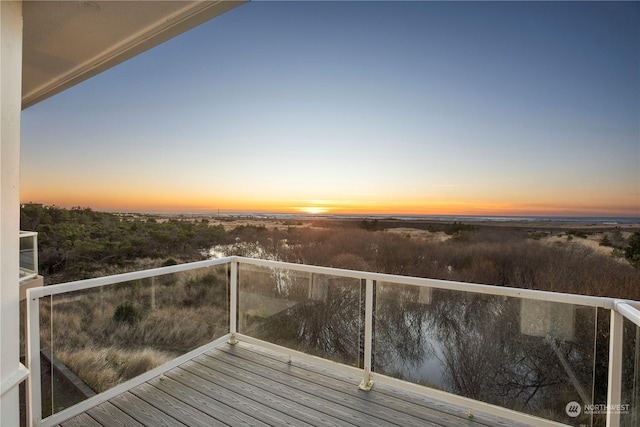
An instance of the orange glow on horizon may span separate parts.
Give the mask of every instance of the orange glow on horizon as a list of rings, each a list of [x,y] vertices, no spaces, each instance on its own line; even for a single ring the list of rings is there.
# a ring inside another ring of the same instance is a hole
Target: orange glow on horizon
[[[347,215],[447,215],[516,216],[615,216],[640,217],[640,208],[635,197],[622,197],[620,201],[613,196],[592,197],[589,204],[576,198],[571,200],[569,195],[528,194],[529,201],[519,195],[511,198],[490,194],[472,196],[458,191],[445,193],[434,197],[402,194],[358,196],[348,195],[333,199],[292,197],[285,189],[280,196],[263,190],[234,188],[223,186],[205,189],[177,184],[162,185],[137,185],[124,178],[118,182],[111,181],[53,184],[43,177],[37,186],[23,186],[21,190],[21,203],[33,202],[68,208],[80,206],[100,211],[150,212],[253,213],[263,213]],[[315,190],[315,194],[339,194],[339,190]]]
[[[82,192],[67,192],[63,195],[31,194],[24,192],[21,203],[35,202],[67,208],[76,207],[88,207],[100,211],[155,212],[173,212],[272,213],[320,215],[402,215],[519,216],[617,216],[640,217],[640,209],[635,206],[622,206],[575,204],[571,206],[549,203],[514,203],[479,200],[437,200],[423,201],[395,200],[387,202],[334,200],[267,200],[235,198],[227,196],[205,198],[198,194],[183,194],[181,198],[159,195],[152,197],[147,193],[145,198],[139,194],[126,195],[103,192],[99,194]]]

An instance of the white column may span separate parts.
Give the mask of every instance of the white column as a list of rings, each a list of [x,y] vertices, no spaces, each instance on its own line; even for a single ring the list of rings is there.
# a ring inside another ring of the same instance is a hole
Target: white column
[[[623,340],[624,317],[614,309],[611,310],[610,331],[608,382],[608,396],[607,401],[608,407],[606,421],[606,427],[620,427],[620,415],[619,411],[612,411],[613,408],[621,404],[621,394],[622,372]]]
[[[18,1],[0,1],[0,348],[0,374],[2,385],[2,394],[0,398],[0,426],[19,426],[19,408],[18,385],[23,376],[19,361],[19,204],[20,132],[22,65],[22,3]]]

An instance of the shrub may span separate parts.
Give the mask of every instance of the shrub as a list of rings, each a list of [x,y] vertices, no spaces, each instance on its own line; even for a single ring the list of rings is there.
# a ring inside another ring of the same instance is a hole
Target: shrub
[[[629,262],[629,263],[638,268],[640,268],[640,231],[636,231],[629,239],[629,243],[625,250],[625,257]]]
[[[360,222],[359,227],[361,228],[368,231],[375,231],[379,229],[380,229],[378,219],[374,219],[370,221],[366,219],[364,219]]]
[[[162,267],[173,266],[173,265],[177,265],[179,263],[173,258],[168,258],[162,263]]]
[[[549,233],[540,231],[530,232],[530,238],[534,239],[535,240],[539,240],[547,237],[551,234]]]
[[[126,323],[132,325],[136,323],[142,319],[142,315],[139,310],[135,307],[133,303],[129,301],[125,301],[120,303],[116,309],[113,316],[113,321],[120,323]]]
[[[460,223],[456,221],[452,224],[447,224],[444,228],[444,230],[445,234],[450,235],[456,235],[466,231],[472,231],[474,230],[474,226],[470,224],[466,224]]]
[[[589,233],[586,232],[582,230],[570,230],[565,233],[569,236],[573,236],[581,238],[587,238]]]
[[[623,250],[618,248],[614,248],[611,255],[614,258],[624,258],[625,254]]]

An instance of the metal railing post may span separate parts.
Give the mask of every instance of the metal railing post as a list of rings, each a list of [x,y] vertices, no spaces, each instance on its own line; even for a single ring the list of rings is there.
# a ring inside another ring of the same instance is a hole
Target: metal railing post
[[[372,358],[373,325],[373,279],[366,279],[365,304],[365,321],[364,344],[364,374],[363,379],[359,386],[359,389],[369,391],[373,385],[373,381],[371,380]]]
[[[609,358],[608,377],[607,413],[606,422],[606,427],[620,427],[620,411],[615,409],[620,407],[621,401],[622,370],[623,334],[624,316],[613,309],[611,310],[610,329]]]
[[[229,333],[230,331],[231,336],[228,342],[233,345],[237,343],[236,335],[237,331],[237,316],[238,312],[237,308],[238,300],[238,262],[236,257],[233,257],[231,261],[230,270],[230,298],[229,302],[230,328]]]
[[[40,355],[40,337],[39,298],[30,297],[30,293],[27,289],[27,344],[27,361],[30,374],[27,381],[27,398],[28,402],[27,417],[27,426],[35,427],[41,425],[42,415],[41,380]]]

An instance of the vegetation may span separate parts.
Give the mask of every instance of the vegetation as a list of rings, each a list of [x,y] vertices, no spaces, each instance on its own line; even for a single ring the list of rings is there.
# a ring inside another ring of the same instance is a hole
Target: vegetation
[[[205,258],[210,247],[227,255],[257,256],[282,261],[420,277],[640,300],[640,231],[613,229],[602,231],[554,228],[529,230],[523,227],[495,226],[454,223],[411,224],[423,230],[418,237],[385,220],[341,221],[290,222],[279,228],[247,223],[230,229],[204,220],[166,219],[151,216],[99,213],[82,207],[69,210],[39,205],[24,205],[22,212],[22,229],[39,231],[40,270],[49,284],[149,267],[166,266]],[[578,380],[587,386],[596,375],[594,389],[601,402],[606,382],[607,340],[599,338],[594,344],[594,328],[602,338],[608,333],[607,315],[591,309],[549,305],[525,307],[519,299],[468,295],[459,292],[401,287],[380,283],[376,286],[376,370],[417,382],[429,382],[410,372],[437,355],[444,368],[440,387],[459,394],[534,412],[564,402],[555,393],[573,392],[559,358],[571,359]],[[41,343],[96,391],[102,391],[214,339],[228,331],[228,269],[224,266],[111,285],[99,290],[64,295],[41,302]],[[356,366],[361,362],[362,291],[360,281],[259,268],[242,268],[238,323],[240,332]],[[521,332],[530,326],[521,321],[526,316],[534,320],[543,311],[561,323],[565,312],[574,316],[575,325],[546,335]],[[552,408],[561,415],[564,407]],[[625,345],[636,345],[632,338]]]
[[[638,268],[640,268],[640,231],[636,231],[629,240],[629,244],[625,250],[625,258],[633,265]]]
[[[478,226],[461,223],[431,223],[423,226],[432,236],[443,235],[444,239],[407,238],[406,234],[391,233],[390,223],[378,219],[357,221],[316,221],[313,228],[301,227],[299,222],[282,229],[243,224],[227,231],[222,225],[211,225],[208,220],[164,219],[149,215],[120,215],[94,211],[88,208],[63,209],[53,206],[24,204],[21,211],[21,228],[38,232],[40,270],[48,284],[204,259],[209,248],[221,246],[228,255],[258,256],[285,261],[441,279],[640,300],[639,271],[630,266],[640,266],[640,230],[626,239],[619,228],[603,234],[598,243],[618,250],[607,257],[579,243],[594,232],[580,229],[526,231],[522,228]],[[547,244],[547,238],[564,233],[568,238],[554,245]],[[622,252],[628,263],[620,262]],[[579,237],[575,243],[570,237]]]
[[[456,221],[454,223],[446,225],[444,228],[444,232],[449,235],[458,235],[464,232],[468,232],[473,230],[474,229],[473,225],[461,223],[460,223]]]
[[[227,247],[227,254],[250,256],[256,252],[256,246],[268,253],[260,256],[290,262],[422,277],[559,292],[640,300],[640,271],[618,258],[598,252],[580,242],[566,239],[551,245],[540,230],[529,235],[525,228],[489,227],[461,228],[448,239],[408,238],[403,234],[384,231],[370,232],[355,224],[346,226],[338,223],[321,228],[295,228],[287,230],[269,230],[244,236],[251,245],[235,245]],[[448,237],[444,230],[433,232],[439,236]]]
[[[360,227],[365,230],[370,231],[374,231],[379,230],[379,223],[378,219],[369,220],[365,219],[363,219],[360,224]]]
[[[582,230],[569,230],[565,233],[569,236],[572,236],[581,238],[586,239],[588,236],[590,234]]]
[[[36,204],[24,204],[21,210],[21,230],[38,231],[39,253],[39,268],[47,283],[53,283],[88,278],[115,272],[138,269],[141,260],[160,260],[170,257],[183,261],[199,260],[203,258],[201,250],[214,244],[228,243],[230,238],[222,226],[211,226],[205,221],[196,222],[179,220],[158,221],[154,216],[129,216],[94,211],[88,208],[74,208],[69,210],[56,207]],[[170,262],[170,258],[165,263]]]
[[[118,305],[113,316],[113,320],[116,322],[123,322],[132,325],[136,323],[141,320],[142,316],[140,312],[134,305],[131,301],[125,301]]]

